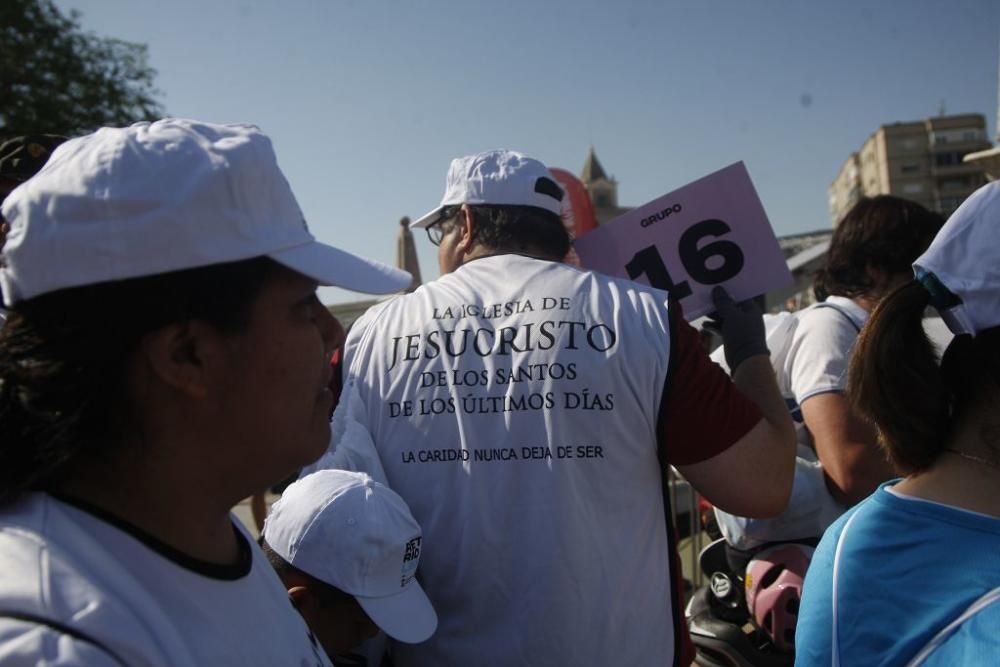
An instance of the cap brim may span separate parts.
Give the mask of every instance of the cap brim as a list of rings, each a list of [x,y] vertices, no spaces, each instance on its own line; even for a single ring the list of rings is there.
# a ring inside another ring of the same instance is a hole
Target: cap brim
[[[430,211],[420,218],[410,223],[409,228],[414,229],[425,228],[437,220],[444,206],[442,205]]]
[[[269,257],[290,268],[317,281],[324,286],[335,286],[363,293],[378,294],[387,294],[403,290],[411,284],[413,278],[408,272],[371,260],[365,259],[334,247],[317,242],[312,242],[279,251],[268,253]]]
[[[378,598],[355,596],[358,602],[374,623],[390,637],[400,642],[413,644],[425,641],[431,637],[436,630],[438,621],[437,615],[430,601],[417,581],[413,579],[409,585],[397,594]]]

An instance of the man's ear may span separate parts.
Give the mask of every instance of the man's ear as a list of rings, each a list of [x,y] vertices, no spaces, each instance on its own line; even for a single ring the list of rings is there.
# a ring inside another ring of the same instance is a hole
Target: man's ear
[[[474,213],[468,204],[463,204],[461,208],[457,221],[460,236],[458,245],[458,249],[467,254],[471,252],[475,245],[474,236],[476,222]]]
[[[178,391],[195,398],[203,398],[208,394],[209,364],[220,351],[220,334],[211,326],[203,322],[189,321],[169,325],[145,335],[140,344],[140,350],[150,370],[160,381]]]

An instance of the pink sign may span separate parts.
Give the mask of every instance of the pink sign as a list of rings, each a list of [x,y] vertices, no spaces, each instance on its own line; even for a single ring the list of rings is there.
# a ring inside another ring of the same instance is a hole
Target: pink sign
[[[782,252],[744,165],[738,162],[634,209],[576,240],[575,248],[583,266],[606,274],[624,277],[668,291],[682,303],[685,317],[692,320],[713,310],[710,293],[713,286],[722,284],[737,302],[789,284],[792,279]]]

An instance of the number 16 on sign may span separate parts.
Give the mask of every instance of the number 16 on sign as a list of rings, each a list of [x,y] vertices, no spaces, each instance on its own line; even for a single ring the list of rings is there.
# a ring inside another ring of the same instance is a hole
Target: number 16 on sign
[[[646,283],[669,292],[683,303],[685,317],[694,319],[712,310],[711,287],[722,284],[739,301],[791,283],[791,277],[782,253],[743,163],[736,163],[633,210],[576,240],[575,247],[584,267]]]

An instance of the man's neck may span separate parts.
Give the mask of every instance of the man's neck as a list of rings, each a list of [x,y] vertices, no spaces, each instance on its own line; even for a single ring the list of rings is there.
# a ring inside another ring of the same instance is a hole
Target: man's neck
[[[562,258],[553,257],[549,254],[536,247],[527,246],[523,248],[497,248],[478,245],[465,255],[463,264],[478,259],[501,255],[517,255],[547,261],[553,261],[557,262],[562,261]]]

